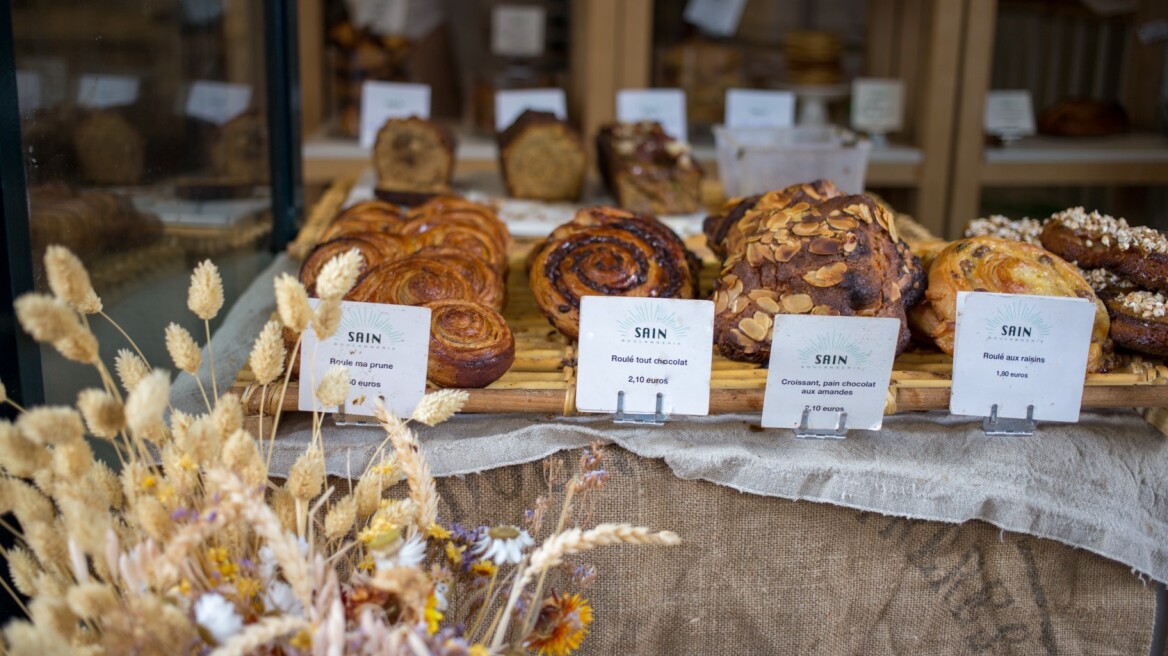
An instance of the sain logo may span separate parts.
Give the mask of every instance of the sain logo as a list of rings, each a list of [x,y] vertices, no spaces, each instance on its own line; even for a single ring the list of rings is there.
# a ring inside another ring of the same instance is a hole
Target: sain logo
[[[857,343],[850,338],[835,332],[831,332],[817,337],[806,346],[800,349],[798,354],[801,367],[859,368],[866,365],[871,355],[871,351],[862,349]]]
[[[991,338],[1032,340],[1045,337],[1050,334],[1051,328],[1037,309],[1030,303],[1019,301],[1002,307],[992,316],[985,320],[985,327]]]
[[[664,344],[676,343],[688,333],[688,329],[673,313],[663,309],[658,305],[642,302],[627,310],[625,317],[617,323],[618,331],[622,341],[645,341]]]
[[[403,341],[403,336],[401,332],[393,328],[391,321],[385,313],[369,309],[359,309],[344,312],[337,335],[348,343],[354,345],[387,347]]]

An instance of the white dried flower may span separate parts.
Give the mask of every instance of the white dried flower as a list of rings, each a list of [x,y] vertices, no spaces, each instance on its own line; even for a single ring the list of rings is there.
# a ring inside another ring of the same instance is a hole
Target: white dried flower
[[[426,552],[426,543],[420,534],[415,534],[406,540],[399,540],[397,548],[375,554],[376,569],[380,571],[402,567],[415,567],[421,564],[425,558]]]
[[[345,296],[352,288],[359,277],[364,260],[357,249],[351,249],[346,252],[333,257],[322,267],[316,280],[315,289],[317,295],[324,300],[338,300]]]
[[[204,320],[210,320],[216,316],[224,304],[224,295],[222,281],[218,268],[209,260],[205,260],[193,270],[188,295],[188,307],[195,315]]]
[[[332,365],[322,378],[315,395],[322,405],[326,408],[344,406],[349,393],[350,381],[348,368],[342,365]]]
[[[165,342],[167,350],[176,367],[180,370],[193,375],[197,374],[201,361],[201,353],[197,344],[189,332],[177,323],[172,322],[165,328]]]
[[[311,324],[314,332],[320,341],[328,340],[333,335],[341,322],[341,299],[329,299],[321,302],[314,313]]]
[[[219,593],[209,593],[201,596],[195,603],[194,610],[196,623],[210,634],[216,642],[221,644],[239,632],[243,626],[243,620],[236,610],[235,606]]]
[[[106,439],[113,439],[125,426],[125,416],[122,404],[108,392],[98,389],[86,389],[79,393],[77,405],[90,431],[94,436]]]
[[[508,525],[491,527],[475,544],[472,553],[480,558],[492,561],[498,565],[510,563],[517,564],[522,560],[524,549],[533,545],[534,541],[528,532],[517,527]]]
[[[146,363],[137,355],[128,349],[120,349],[115,358],[115,368],[124,389],[127,393],[133,390],[144,377],[149,374],[150,370]]]
[[[100,312],[103,308],[102,302],[93,288],[88,272],[78,257],[66,248],[58,245],[52,245],[47,247],[44,257],[45,271],[49,286],[55,296],[64,301],[83,314],[94,314]]]
[[[52,343],[73,336],[82,329],[76,313],[64,302],[48,295],[33,293],[21,295],[14,303],[15,312],[22,327],[34,340],[44,343]]]
[[[278,378],[283,372],[285,359],[287,354],[282,335],[282,327],[279,321],[272,320],[267,322],[254,343],[249,359],[249,365],[259,384],[264,385],[269,384]]]
[[[412,414],[411,419],[429,426],[434,426],[448,419],[458,412],[463,407],[469,396],[466,390],[444,389],[425,395],[415,408]]]
[[[126,421],[129,428],[137,434],[143,434],[159,427],[162,423],[162,416],[169,402],[170,380],[166,370],[156,369],[144,377],[129,394],[125,406]]]
[[[310,322],[312,313],[307,294],[302,283],[288,273],[283,273],[275,279],[275,291],[279,316],[285,326],[297,333],[301,333]]]

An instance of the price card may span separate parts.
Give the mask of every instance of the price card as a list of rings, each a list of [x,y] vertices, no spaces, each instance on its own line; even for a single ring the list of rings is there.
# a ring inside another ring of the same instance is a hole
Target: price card
[[[617,94],[617,120],[622,122],[657,121],[671,137],[683,142],[688,141],[685,93],[681,89],[671,88],[654,89],[620,90]]]
[[[900,80],[892,79],[858,78],[853,81],[852,90],[851,121],[853,129],[880,134],[899,131],[903,126],[903,97],[904,85]]]
[[[428,119],[430,115],[430,102],[431,90],[429,85],[381,82],[365,82],[362,86],[359,145],[364,148],[370,148],[375,144],[377,134],[386,121],[392,118],[407,118],[413,116]]]
[[[567,117],[565,90],[558,88],[544,88],[541,89],[505,90],[495,93],[495,115],[496,131],[501,132],[508,128],[524,111],[529,109],[554,113],[559,118],[563,120]]]
[[[336,333],[326,340],[320,341],[310,327],[304,331],[300,359],[301,382],[298,403],[299,410],[337,411],[337,408],[321,408],[314,395],[316,384],[332,365],[348,366],[350,377],[350,392],[342,412],[353,415],[372,416],[378,399],[399,416],[409,416],[424,394],[429,346],[431,309],[427,308],[345,301],[342,305],[342,318]],[[309,299],[315,310],[320,301]]]
[[[794,125],[795,105],[795,96],[792,92],[745,89],[729,89],[726,93],[725,125],[730,128],[748,127],[781,128]]]
[[[767,427],[797,428],[804,410],[808,408],[808,428],[836,427],[841,412],[847,412],[846,428],[875,430],[881,428],[888,387],[901,325],[898,319],[778,314],[774,318],[774,329],[761,424]]]
[[[545,44],[546,9],[539,6],[507,5],[498,5],[492,9],[491,36],[491,50],[493,54],[505,56],[536,57],[543,55]]]
[[[1034,419],[1071,422],[1078,420],[1096,304],[1086,299],[973,292],[959,292],[957,300],[957,318],[950,413],[957,415],[990,416],[992,405],[997,404],[999,418],[1026,418],[1028,404],[1034,406]]]
[[[697,26],[707,33],[714,36],[731,36],[737,31],[743,11],[746,5],[746,0],[688,0],[683,15],[684,21]]]
[[[83,106],[98,109],[102,109],[132,104],[138,99],[140,81],[137,77],[122,75],[81,75],[78,85],[78,103]]]
[[[22,70],[16,70],[16,77],[18,102],[19,110],[23,113],[43,107],[41,78],[40,74],[34,71]]]
[[[1029,91],[1021,90],[998,90],[988,92],[986,100],[984,126],[985,132],[992,135],[1016,138],[1035,134],[1036,128],[1031,95]]]
[[[581,299],[576,405],[581,412],[616,412],[618,392],[624,392],[624,411],[631,413],[653,413],[656,409],[656,395],[663,394],[663,412],[667,414],[708,415],[713,332],[713,302],[701,300],[586,296]]]
[[[186,115],[218,125],[222,125],[246,111],[250,106],[252,90],[251,85],[204,80],[200,80],[193,83],[189,92],[185,109]]]

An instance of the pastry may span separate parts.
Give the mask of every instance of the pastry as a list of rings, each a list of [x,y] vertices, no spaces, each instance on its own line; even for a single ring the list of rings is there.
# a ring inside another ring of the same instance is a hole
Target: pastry
[[[383,263],[402,258],[407,254],[406,242],[400,237],[375,233],[367,233],[342,236],[319,244],[310,252],[300,268],[299,277],[309,295],[315,297],[315,283],[320,271],[329,260],[354,248],[361,254],[363,261],[359,281],[370,269]]]
[[[470,256],[478,258],[491,266],[502,276],[508,265],[508,256],[506,250],[495,242],[492,236],[473,226],[457,222],[441,222],[427,228],[424,232],[409,235],[418,248],[435,247],[454,248]]]
[[[476,300],[498,311],[502,311],[505,300],[505,283],[500,275],[490,264],[459,249],[442,246],[427,246],[417,251],[414,255],[439,259],[455,267],[460,278],[468,283],[475,295]]]
[[[506,226],[492,209],[484,205],[453,197],[439,197],[411,210],[407,216],[407,222],[401,227],[400,234],[411,235],[419,235],[429,231],[438,225],[447,224],[465,225],[486,234],[497,248],[505,254],[511,243],[510,234]]]
[[[1042,245],[1040,237],[1043,229],[1043,222],[1037,219],[1025,218],[1014,220],[1001,215],[992,215],[987,218],[979,218],[972,221],[967,225],[964,233],[964,237],[988,236],[1011,240],[1022,241],[1038,246]]]
[[[1042,244],[1046,249],[1084,268],[1106,268],[1139,285],[1155,291],[1168,291],[1168,242],[1163,233],[1145,226],[1129,226],[1126,220],[1094,212],[1086,213],[1081,206],[1054,214],[1046,223],[1041,236]]]
[[[337,215],[321,236],[322,242],[341,235],[370,232],[401,234],[404,223],[404,216],[401,210],[395,205],[379,200],[359,202],[347,208]]]
[[[1139,290],[1115,294],[1105,301],[1110,317],[1110,336],[1114,343],[1125,348],[1147,354],[1162,357],[1168,357],[1168,314],[1165,307],[1166,299],[1162,293]]]
[[[269,162],[267,118],[257,110],[252,110],[235,117],[220,127],[218,137],[211,147],[211,158],[212,168],[215,174],[230,181],[247,184],[259,184],[267,182],[270,168]]]
[[[1057,256],[1031,244],[992,237],[972,237],[953,242],[937,256],[929,271],[925,300],[909,312],[913,328],[930,339],[944,352],[951,355],[954,349],[957,293],[961,291],[977,291],[1084,298],[1092,301],[1097,307],[1087,364],[1088,372],[1104,370],[1107,355],[1109,322],[1107,310],[1077,268]]]
[[[520,115],[515,122],[498,135],[500,167],[508,194],[513,197],[549,201],[573,201],[579,198],[583,188],[587,159],[583,142],[577,132],[553,113],[528,110]]]
[[[1106,102],[1087,99],[1070,99],[1065,100],[1042,112],[1036,121],[1038,132],[1044,135],[1071,137],[1098,137],[1122,133],[1128,131],[1128,115],[1119,103],[1112,101]]]
[[[421,305],[432,301],[453,299],[476,300],[477,295],[469,283],[461,277],[459,268],[438,258],[413,255],[405,258],[381,264],[370,269],[352,289],[346,299],[367,302],[402,305]]]
[[[759,223],[773,215],[798,203],[813,204],[842,195],[830,180],[817,180],[813,182],[790,186],[780,190],[728,202],[718,214],[708,216],[702,223],[709,247],[720,257],[725,259],[729,250],[741,250],[746,236],[752,234],[759,229]],[[751,212],[757,206],[766,211]]]
[[[454,138],[448,130],[438,123],[415,117],[404,119],[389,119],[378,132],[373,151],[374,164],[378,179],[378,189],[392,194],[403,192],[408,195],[445,193],[449,191],[454,167]]]
[[[696,261],[676,234],[654,218],[608,207],[594,207],[580,210],[570,222],[555,229],[544,243],[536,247],[529,261],[530,284],[536,303],[556,328],[569,337],[578,338],[580,297],[590,295],[637,297],[694,298],[697,292]]]
[[[482,304],[463,300],[443,300],[425,304],[432,312],[427,378],[438,387],[479,388],[492,383],[506,373],[513,363],[515,355],[515,341],[509,326],[499,313]]]
[[[101,185],[135,185],[141,183],[144,170],[145,140],[140,132],[122,115],[114,111],[98,111],[90,114],[80,121],[73,131],[73,138],[84,179],[91,183]]]
[[[787,190],[765,194],[737,224],[738,229],[753,224],[751,232],[741,231],[741,246],[730,250],[715,288],[715,342],[724,356],[735,360],[760,363],[769,361],[773,318],[777,314],[811,314],[897,318],[902,324],[898,353],[910,341],[904,311],[920,298],[925,277],[917,259],[897,234],[891,213],[865,195],[837,196],[816,203],[796,202],[787,206],[793,194]]]
[[[614,123],[603,126],[597,136],[597,157],[601,176],[609,193],[613,196],[620,207],[632,211],[657,215],[693,213],[700,210],[700,187],[702,172],[692,157],[689,145],[673,138],[656,122]]]

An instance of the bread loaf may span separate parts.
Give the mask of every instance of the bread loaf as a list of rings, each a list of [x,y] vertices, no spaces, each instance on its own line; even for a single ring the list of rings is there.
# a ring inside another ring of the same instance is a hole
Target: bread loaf
[[[374,164],[378,179],[378,189],[383,192],[414,194],[438,194],[448,192],[454,168],[455,142],[449,131],[440,124],[415,117],[404,119],[389,119],[378,133],[373,152]]]
[[[608,190],[620,207],[635,212],[659,215],[693,213],[700,209],[700,187],[702,172],[692,157],[688,145],[669,136],[657,122],[640,122],[636,123],[614,123],[602,127],[597,137],[597,157],[601,176]]]
[[[552,201],[573,201],[579,198],[583,188],[586,166],[586,155],[583,143],[578,133],[552,113],[527,110],[509,127],[498,135],[500,167],[508,194],[513,197]]]

